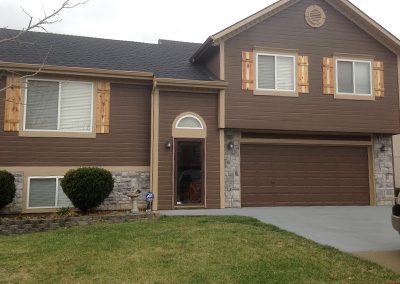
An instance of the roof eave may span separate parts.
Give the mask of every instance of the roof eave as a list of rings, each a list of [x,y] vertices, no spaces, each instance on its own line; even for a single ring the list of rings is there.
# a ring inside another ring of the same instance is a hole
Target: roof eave
[[[214,41],[212,37],[208,37],[207,39],[193,55],[189,59],[192,64],[196,63],[207,50],[208,48],[214,44]]]
[[[117,70],[101,69],[93,68],[71,67],[51,65],[31,64],[20,63],[14,62],[8,62],[0,61],[0,68],[8,71],[31,72],[35,72],[49,74],[71,75],[86,76],[97,76],[109,78],[133,79],[148,80],[153,80],[154,74],[150,72],[131,71]]]

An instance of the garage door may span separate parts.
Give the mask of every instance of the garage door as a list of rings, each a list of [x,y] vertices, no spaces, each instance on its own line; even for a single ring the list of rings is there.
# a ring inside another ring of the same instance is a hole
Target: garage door
[[[366,147],[350,147],[310,146],[260,145],[242,144],[241,149],[241,167],[242,207],[271,206],[293,206],[342,205],[370,205],[368,158],[368,151]]]

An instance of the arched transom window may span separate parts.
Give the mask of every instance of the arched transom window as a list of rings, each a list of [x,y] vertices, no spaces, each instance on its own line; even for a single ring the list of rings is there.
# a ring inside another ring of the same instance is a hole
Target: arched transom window
[[[193,115],[186,115],[182,117],[181,117],[176,124],[176,128],[181,129],[204,129],[204,127],[200,119]]]
[[[195,113],[187,112],[188,113],[183,113],[176,118],[173,123],[172,128],[172,136],[176,138],[206,138],[207,134],[207,127],[202,117]]]

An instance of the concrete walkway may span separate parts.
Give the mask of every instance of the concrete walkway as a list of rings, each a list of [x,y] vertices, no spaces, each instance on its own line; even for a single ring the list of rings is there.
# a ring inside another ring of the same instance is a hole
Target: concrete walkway
[[[324,245],[328,245],[336,248],[342,251],[349,252],[361,257],[377,262],[396,271],[400,272],[400,235],[391,227],[391,207],[278,207],[276,208],[254,208],[232,209],[208,210],[184,210],[162,211],[161,214],[174,216],[183,215],[199,216],[200,215],[236,215],[253,217],[263,222],[273,225]]]

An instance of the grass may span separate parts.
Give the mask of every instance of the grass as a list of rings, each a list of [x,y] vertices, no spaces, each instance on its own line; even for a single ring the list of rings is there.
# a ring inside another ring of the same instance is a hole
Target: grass
[[[89,226],[21,236],[0,236],[0,283],[87,283],[91,282],[108,283],[364,283],[400,283],[400,276],[379,266],[338,251],[332,248],[322,246],[295,235],[250,218],[231,216],[233,217],[163,217],[159,219],[126,224]]]

